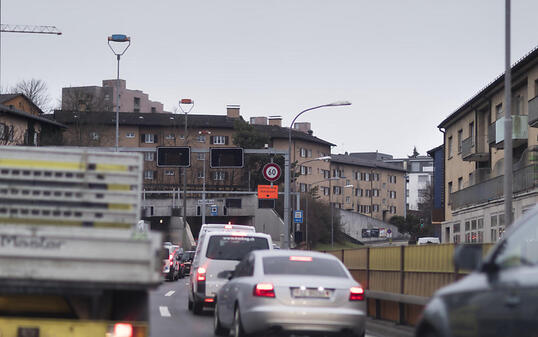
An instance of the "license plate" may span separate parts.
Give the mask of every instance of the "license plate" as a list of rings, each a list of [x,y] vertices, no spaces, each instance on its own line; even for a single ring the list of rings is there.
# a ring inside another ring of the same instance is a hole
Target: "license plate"
[[[332,291],[327,289],[309,288],[304,289],[298,288],[293,288],[292,291],[292,296],[295,298],[329,298],[331,295]]]

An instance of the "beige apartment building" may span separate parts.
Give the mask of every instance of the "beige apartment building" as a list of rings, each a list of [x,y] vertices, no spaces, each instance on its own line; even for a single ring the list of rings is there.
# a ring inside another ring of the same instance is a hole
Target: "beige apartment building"
[[[191,146],[190,167],[186,170],[188,190],[201,190],[205,175],[206,190],[248,190],[255,190],[257,186],[250,186],[247,169],[235,168],[211,168],[209,162],[209,153],[195,151],[223,147],[237,147],[233,144],[234,124],[240,117],[239,106],[228,106],[226,115],[200,115],[192,114],[187,116],[187,134],[184,133],[185,114],[155,113],[120,113],[119,130],[119,146],[123,148],[147,148],[149,151],[143,151],[144,161],[144,185],[147,190],[167,190],[180,186],[180,169],[157,167],[155,147],[160,146]],[[55,120],[67,124],[69,128],[64,135],[64,145],[71,146],[110,147],[115,146],[115,112],[84,112],[56,111],[54,115]],[[329,155],[332,144],[319,138],[313,136],[311,131],[292,130],[292,162],[299,162],[295,172],[300,173],[292,187],[292,191],[299,191],[302,186],[324,179],[324,172],[329,170],[329,162],[316,159]],[[268,146],[276,149],[287,150],[289,129],[281,127],[280,119],[273,119],[266,123],[259,121],[253,124],[257,131],[268,136],[269,142]],[[283,174],[278,182],[284,182]]]
[[[504,76],[500,76],[465,103],[437,126],[444,136],[445,160],[445,220],[442,224],[442,242],[495,242],[502,236],[507,224],[504,223],[503,185],[504,169]],[[512,67],[512,102],[511,111],[513,122],[512,138],[513,144],[513,193],[513,212],[515,220],[538,202],[537,176],[538,132],[538,50],[535,49]]]

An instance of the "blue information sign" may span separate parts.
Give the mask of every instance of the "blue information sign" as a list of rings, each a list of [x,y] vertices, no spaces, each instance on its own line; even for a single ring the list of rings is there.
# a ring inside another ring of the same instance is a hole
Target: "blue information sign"
[[[294,222],[297,223],[303,223],[303,211],[301,210],[295,210],[294,213]]]

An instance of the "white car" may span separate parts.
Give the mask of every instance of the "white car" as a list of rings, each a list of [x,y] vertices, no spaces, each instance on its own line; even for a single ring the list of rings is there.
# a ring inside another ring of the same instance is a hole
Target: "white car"
[[[254,250],[271,250],[273,246],[270,235],[262,233],[231,231],[215,231],[206,233],[204,239],[198,245],[191,269],[188,296],[188,308],[195,314],[200,314],[205,306],[214,307],[216,294],[220,287],[228,280],[216,277],[218,273],[225,270],[232,270],[246,254]]]

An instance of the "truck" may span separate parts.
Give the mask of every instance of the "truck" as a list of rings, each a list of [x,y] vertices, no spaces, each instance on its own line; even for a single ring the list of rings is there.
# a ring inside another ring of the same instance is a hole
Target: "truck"
[[[142,159],[139,153],[100,152],[82,148],[47,148],[8,146],[0,146],[0,337],[72,336],[143,337],[149,335],[149,291],[162,283],[162,243],[160,234],[149,230],[147,224],[140,220],[142,181]]]

